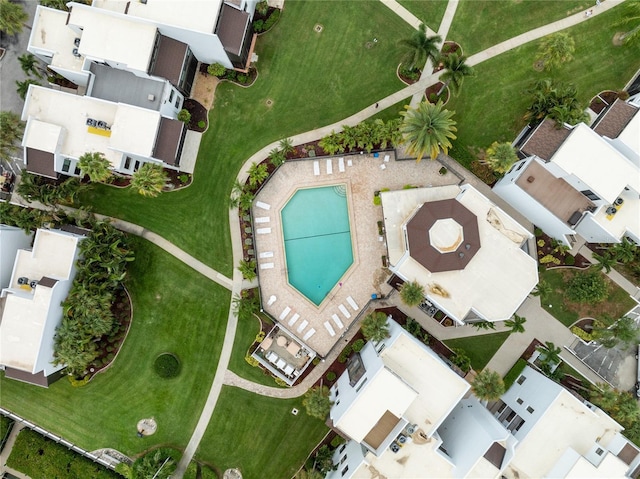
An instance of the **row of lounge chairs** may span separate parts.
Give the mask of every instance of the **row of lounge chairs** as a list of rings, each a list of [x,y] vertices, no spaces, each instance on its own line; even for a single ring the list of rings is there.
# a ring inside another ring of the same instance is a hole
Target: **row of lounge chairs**
[[[314,176],[320,176],[321,172],[320,171],[320,160],[314,160],[313,165]],[[326,174],[333,174],[333,159],[326,159]],[[340,173],[345,172],[345,161],[343,157],[339,157],[338,160],[338,169]],[[352,166],[353,164],[351,158],[346,161],[347,166]]]
[[[347,319],[351,319],[351,314],[344,304],[339,304],[338,309],[343,316]],[[334,313],[331,318],[335,324],[339,329],[343,329],[344,325],[338,315]],[[332,338],[336,334],[335,330],[332,325],[330,321],[325,321],[324,325],[327,330]],[[351,307],[354,311],[358,311],[359,307],[355,301],[351,296],[348,296],[346,300]]]

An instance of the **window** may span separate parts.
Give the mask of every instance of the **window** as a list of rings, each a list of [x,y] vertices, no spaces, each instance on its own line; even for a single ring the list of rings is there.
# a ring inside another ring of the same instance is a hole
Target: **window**
[[[66,173],[67,172],[69,171],[71,162],[70,159],[64,159],[62,167],[62,171]]]
[[[173,88],[170,93],[169,100],[170,103],[172,103],[175,95],[175,91]]]
[[[347,455],[345,455],[341,458],[340,463],[341,464],[343,464],[347,458]]]
[[[597,448],[596,451],[595,451],[598,456],[602,456],[602,455],[604,451],[603,449],[599,448]]]
[[[181,104],[181,100],[179,96],[176,100],[175,105],[176,109],[180,109]]]
[[[526,378],[525,376],[520,376],[517,381],[518,386],[519,385],[521,385],[525,382]]]
[[[581,191],[582,194],[591,200],[596,201],[600,200],[600,198],[594,193],[590,190],[586,189],[588,190],[585,190]]]
[[[361,383],[356,389],[356,392],[359,392],[367,381],[367,378],[364,378],[364,379]]]
[[[528,406],[526,410],[531,414],[535,411],[534,410],[531,406]]]
[[[340,447],[339,452],[340,454],[345,450],[346,446],[346,444],[344,444]]]
[[[521,398],[517,398],[516,402],[520,405],[522,405],[523,404],[523,400]]]
[[[76,165],[74,170],[74,174],[76,175],[80,175],[81,173],[81,172],[80,168]]]
[[[341,475],[342,476],[344,476],[347,472],[349,468],[348,469],[348,464],[343,470],[342,468]]]
[[[138,171],[138,170],[140,167],[140,162],[141,161],[137,160],[136,159],[134,167],[134,171]]]
[[[517,167],[516,171],[518,171],[524,166],[525,162],[524,161],[520,163]]]
[[[131,165],[132,158],[127,156],[125,160],[124,169],[129,170]]]

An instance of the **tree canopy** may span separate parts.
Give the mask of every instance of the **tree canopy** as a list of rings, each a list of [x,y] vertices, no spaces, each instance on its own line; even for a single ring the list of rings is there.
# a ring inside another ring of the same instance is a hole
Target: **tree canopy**
[[[504,383],[500,375],[496,372],[488,369],[485,369],[477,375],[472,384],[472,391],[480,400],[491,401],[499,399],[505,391]]]
[[[443,104],[439,101],[438,103],[421,102],[415,109],[410,108],[399,114],[404,118],[399,130],[403,135],[403,143],[409,155],[416,155],[417,161],[421,160],[424,155],[429,155],[431,159],[436,159],[440,152],[447,154],[448,150],[452,146],[451,140],[456,139],[456,123],[452,118],[455,113],[443,108]]]

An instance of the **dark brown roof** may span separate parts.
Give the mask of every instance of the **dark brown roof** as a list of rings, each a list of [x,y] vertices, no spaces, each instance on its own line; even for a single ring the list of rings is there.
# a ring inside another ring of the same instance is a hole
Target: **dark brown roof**
[[[40,386],[45,387],[49,387],[49,381],[42,370],[36,374],[32,374],[27,372],[9,367],[6,367],[5,372],[5,377],[17,380],[31,384]]]
[[[506,452],[506,448],[497,442],[494,442],[490,448],[487,451],[483,457],[497,468],[500,469]]]
[[[160,34],[157,56],[154,63],[151,67],[150,74],[169,80],[173,85],[177,85],[179,82],[188,46],[184,43]]]
[[[617,455],[620,459],[628,465],[630,465],[639,453],[638,449],[631,444],[627,443],[621,450]]]
[[[531,134],[521,147],[520,150],[528,156],[535,155],[547,161],[548,162],[572,131],[564,126],[558,130],[555,120],[545,119]]]
[[[240,55],[242,48],[246,30],[250,19],[248,13],[228,5],[224,3],[219,17],[217,34],[225,50],[236,55]]]
[[[378,449],[382,443],[389,435],[399,422],[401,420],[388,410],[387,410],[365,437],[363,441],[375,449]]]
[[[158,132],[153,156],[170,165],[176,165],[179,159],[178,155],[180,151],[185,127],[184,123],[178,120],[162,117]]]
[[[50,288],[52,288],[58,281],[59,280],[47,277],[44,277],[39,280],[38,285],[38,286],[42,286]]]
[[[605,136],[612,139],[618,137],[620,134],[638,111],[638,108],[616,98],[616,101],[599,116],[593,128],[595,132],[602,136]]]
[[[406,226],[410,256],[431,272],[438,272],[464,269],[469,262],[480,248],[480,242],[477,218],[474,214],[455,199],[449,199],[424,203],[409,221]],[[453,219],[463,228],[463,239],[459,245],[454,251],[442,253],[431,244],[429,231],[437,221],[443,219]]]
[[[47,152],[27,147],[26,150],[26,165],[29,172],[57,179],[59,175],[55,170],[54,154]]]

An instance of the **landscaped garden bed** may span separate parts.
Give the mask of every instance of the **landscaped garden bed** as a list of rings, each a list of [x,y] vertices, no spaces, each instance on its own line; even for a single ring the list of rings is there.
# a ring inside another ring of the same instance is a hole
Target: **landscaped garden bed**
[[[540,264],[547,268],[552,268],[560,266],[569,266],[580,269],[584,269],[592,265],[585,257],[579,254],[574,257],[569,252],[569,248],[558,241],[542,232],[539,228],[535,228],[535,232],[537,249],[538,260]]]
[[[208,124],[208,111],[204,106],[194,99],[190,98],[184,100],[183,109],[187,110],[190,115],[190,119],[187,123],[187,129],[203,133],[206,129]]]
[[[443,89],[444,83],[442,82],[437,82],[437,83],[426,88],[425,93],[425,99],[431,103],[436,103],[440,100],[445,105],[448,101],[450,96],[450,92],[448,86]]]

